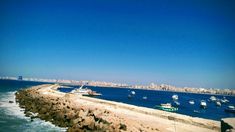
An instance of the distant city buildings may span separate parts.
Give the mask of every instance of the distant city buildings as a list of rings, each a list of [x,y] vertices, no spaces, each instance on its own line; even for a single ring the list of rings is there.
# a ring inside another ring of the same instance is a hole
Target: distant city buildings
[[[0,77],[0,79],[5,80],[11,80],[30,81],[42,82],[55,83],[59,83],[73,85],[86,85],[91,86],[110,87],[126,88],[139,89],[157,90],[166,91],[185,92],[191,93],[195,93],[212,94],[216,94],[231,95],[235,95],[235,90],[231,89],[224,89],[206,88],[201,88],[183,87],[177,87],[170,85],[166,84],[162,84],[158,85],[154,83],[150,83],[150,85],[130,85],[126,84],[116,83],[101,81],[97,81],[79,80],[81,81],[74,80],[56,79],[45,79],[31,78],[27,78],[20,76],[18,78],[14,77]]]
[[[21,80],[19,81],[23,80],[23,77],[22,76],[18,76],[18,80]]]

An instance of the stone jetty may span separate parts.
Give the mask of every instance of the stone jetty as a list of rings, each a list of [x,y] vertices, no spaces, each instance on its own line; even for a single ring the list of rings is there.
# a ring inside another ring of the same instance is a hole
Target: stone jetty
[[[21,107],[25,109],[25,115],[31,117],[32,122],[34,118],[40,118],[44,120],[49,121],[58,126],[69,128],[66,130],[70,132],[77,131],[108,131],[112,132],[127,131],[134,131],[132,132],[141,131],[160,131],[164,132],[177,131],[181,132],[182,131],[208,132],[213,131],[220,131],[220,122],[216,121],[198,118],[194,118],[189,116],[173,113],[142,107],[135,106],[122,103],[115,102],[92,98],[74,94],[69,93],[65,93],[57,91],[58,85],[46,84],[32,87],[27,89],[19,90],[16,94],[16,102],[18,102]]]

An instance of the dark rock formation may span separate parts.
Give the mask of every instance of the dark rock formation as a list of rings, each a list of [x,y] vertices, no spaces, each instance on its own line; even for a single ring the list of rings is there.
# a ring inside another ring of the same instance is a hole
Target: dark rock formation
[[[230,132],[235,131],[235,119],[233,118],[223,118],[225,119],[221,119],[221,132]]]
[[[127,126],[124,124],[118,124],[118,125],[112,122],[107,121],[101,118],[100,115],[105,114],[107,114],[107,111],[97,110],[99,109],[93,110],[88,109],[90,108],[85,108],[73,107],[68,100],[66,100],[65,96],[64,98],[56,97],[53,96],[47,97],[40,95],[37,91],[37,87],[28,89],[24,90],[21,90],[16,93],[16,102],[18,102],[20,106],[20,107],[25,109],[25,115],[31,117],[31,121],[35,118],[40,118],[44,120],[49,121],[58,126],[63,127],[68,127],[67,131],[71,132],[78,131],[123,131],[127,130]],[[30,112],[37,113],[38,113],[37,116],[32,116],[34,115]]]
[[[14,101],[9,101],[9,103],[14,103]]]

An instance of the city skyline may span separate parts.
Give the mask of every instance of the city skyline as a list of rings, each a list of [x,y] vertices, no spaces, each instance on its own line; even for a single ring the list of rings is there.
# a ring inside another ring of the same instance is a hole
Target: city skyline
[[[218,88],[230,88],[235,89],[235,14],[234,1],[228,1],[168,1],[88,1],[30,1],[26,0],[20,1],[12,1],[0,1],[0,13],[1,17],[0,26],[0,76],[20,76],[43,78],[59,78],[73,80],[95,80],[120,83],[135,84],[163,83],[182,87],[184,86],[195,87]]]

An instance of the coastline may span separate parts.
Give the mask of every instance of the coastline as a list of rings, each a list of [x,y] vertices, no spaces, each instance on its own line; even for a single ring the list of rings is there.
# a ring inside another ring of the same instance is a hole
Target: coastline
[[[68,114],[68,106],[70,111],[74,110],[75,115],[81,113],[86,113],[85,116],[83,114],[84,121],[89,120],[92,125],[93,130],[99,129],[103,130],[132,131],[137,131],[141,130],[146,131],[171,131],[177,129],[177,131],[219,131],[220,127],[220,122],[206,119],[192,117],[184,115],[157,110],[121,103],[99,99],[63,93],[56,90],[60,85],[56,85],[47,84],[33,87],[28,89],[22,90],[17,92],[16,96],[18,101],[21,106],[25,107],[26,111],[31,111],[43,113],[37,117],[42,118],[51,121],[55,123],[55,120],[63,120],[63,115],[67,115],[66,117],[70,116],[69,123],[66,125],[70,128],[67,130],[75,130],[80,128],[74,127],[73,123],[71,125],[71,119],[74,123],[74,120],[79,120],[82,115],[81,115],[76,118],[75,119],[72,113]],[[54,109],[59,110],[64,110],[63,114],[50,111]],[[101,126],[95,119],[104,120]],[[84,128],[84,122],[76,122],[79,124]],[[50,108],[46,109],[48,104],[46,105],[41,102],[49,103]],[[42,103],[38,110],[36,109],[39,103]],[[56,117],[60,114],[61,118],[54,118],[52,115]],[[105,128],[103,128],[103,124],[107,124]],[[28,101],[31,101],[31,104],[27,104]],[[42,106],[46,108],[42,111]]]
[[[201,92],[197,91],[197,88],[190,88],[196,91],[192,92],[194,91],[185,91],[184,92],[185,88],[179,87],[174,87],[174,91],[173,89],[169,89],[163,90],[165,88],[138,88],[131,86],[119,86],[103,85],[92,85],[88,84],[85,86],[97,87],[112,88],[116,88],[133,89],[145,90],[160,91],[170,92],[183,93],[189,93],[196,94],[211,95],[231,96],[235,96],[235,90],[231,89],[228,90],[230,90],[230,94],[227,94],[224,90],[226,89],[220,89],[222,93],[212,93],[219,89],[203,89],[207,91],[208,92]],[[18,81],[39,82],[49,84],[53,84],[57,83],[58,84],[70,86],[80,86],[84,84],[80,82],[76,83],[55,81],[46,81],[46,79],[44,80],[27,80],[18,80],[14,78],[12,79],[8,79],[0,78],[0,80],[11,80]]]

